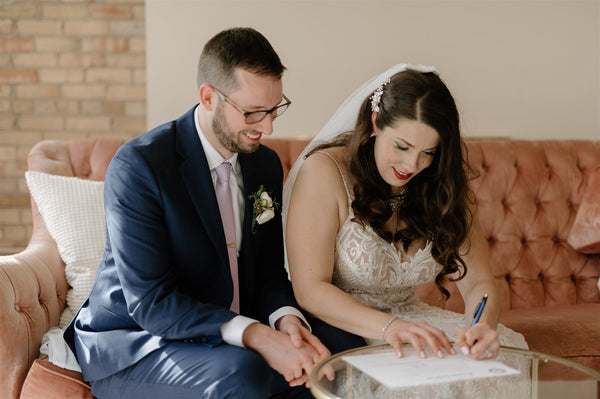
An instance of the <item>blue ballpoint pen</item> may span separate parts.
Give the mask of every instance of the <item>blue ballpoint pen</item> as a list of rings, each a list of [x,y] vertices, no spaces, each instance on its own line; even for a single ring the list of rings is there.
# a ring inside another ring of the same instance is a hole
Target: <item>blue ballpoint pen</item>
[[[472,328],[479,320],[484,309],[486,304],[488,295],[486,294],[485,294],[479,303],[475,311],[474,317],[470,327]]]

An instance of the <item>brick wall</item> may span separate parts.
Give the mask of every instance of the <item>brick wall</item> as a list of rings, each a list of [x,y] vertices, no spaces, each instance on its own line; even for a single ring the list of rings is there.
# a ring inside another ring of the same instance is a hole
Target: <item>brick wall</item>
[[[26,156],[33,144],[43,139],[65,139],[108,136],[131,137],[141,134],[146,130],[145,22],[144,0],[0,0],[0,254],[15,253],[26,246],[31,230],[30,200],[24,177],[26,166]]]

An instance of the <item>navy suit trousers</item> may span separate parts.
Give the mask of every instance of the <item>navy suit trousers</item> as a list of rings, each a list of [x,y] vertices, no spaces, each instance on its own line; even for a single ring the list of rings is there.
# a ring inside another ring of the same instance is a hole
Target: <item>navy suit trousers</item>
[[[311,394],[304,386],[290,389],[282,376],[270,368],[263,358],[254,351],[230,345],[211,346],[195,343],[174,342],[159,350],[152,352],[136,364],[104,379],[90,382],[93,394],[100,399],[126,398],[133,399],[171,398],[175,399],[200,398],[213,399],[233,398],[264,399],[281,392],[288,391],[287,397],[297,399],[312,398]],[[315,318],[309,318],[313,331],[333,353],[342,351],[365,345],[365,341],[361,338],[333,327]]]
[[[221,345],[214,347],[202,344],[192,343],[174,342],[159,350],[152,352],[136,364],[106,378],[96,381],[91,381],[92,392],[98,399],[119,398],[138,399],[167,398],[173,399],[200,398],[212,399],[235,398],[252,398],[263,399],[271,397],[271,385],[276,374],[256,352],[231,345]]]

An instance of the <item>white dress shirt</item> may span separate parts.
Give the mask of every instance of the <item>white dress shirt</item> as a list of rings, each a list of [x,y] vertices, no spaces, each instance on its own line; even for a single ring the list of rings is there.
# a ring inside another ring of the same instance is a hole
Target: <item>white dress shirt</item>
[[[236,153],[228,160],[224,159],[210,143],[200,128],[198,120],[198,108],[196,107],[194,114],[195,125],[202,144],[211,174],[213,186],[216,186],[216,181],[217,177],[215,168],[225,161],[230,162],[232,166],[231,171],[231,176],[229,182],[232,196],[234,217],[236,228],[236,246],[239,255],[239,248],[241,248],[242,234],[242,223],[244,219],[244,209],[245,203],[243,183],[241,168],[238,162],[238,154]],[[243,347],[242,338],[244,331],[249,325],[259,321],[240,315],[227,322],[221,326],[221,331],[223,339],[227,344]],[[275,324],[278,319],[289,314],[299,317],[305,324],[310,329],[309,325],[300,311],[293,307],[285,306],[272,313],[269,317],[269,323],[272,328],[275,328]]]

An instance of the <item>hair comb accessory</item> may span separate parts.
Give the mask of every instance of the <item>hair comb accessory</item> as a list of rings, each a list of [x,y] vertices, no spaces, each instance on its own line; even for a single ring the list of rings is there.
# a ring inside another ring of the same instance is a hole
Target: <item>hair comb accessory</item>
[[[379,105],[383,92],[385,86],[390,82],[390,78],[388,78],[388,79],[381,83],[374,93],[371,97],[371,108],[373,112],[379,112],[380,110]]]
[[[389,77],[381,83],[375,91],[371,97],[371,108],[373,112],[380,112],[379,105],[383,94],[384,88],[390,81],[390,77]],[[401,64],[402,70],[413,70],[422,73],[434,73],[439,75],[439,73],[435,67],[420,65]]]

